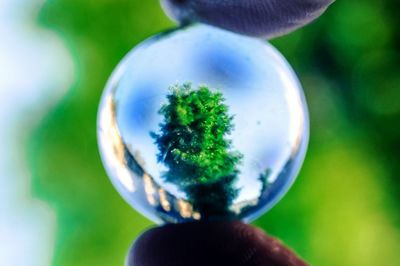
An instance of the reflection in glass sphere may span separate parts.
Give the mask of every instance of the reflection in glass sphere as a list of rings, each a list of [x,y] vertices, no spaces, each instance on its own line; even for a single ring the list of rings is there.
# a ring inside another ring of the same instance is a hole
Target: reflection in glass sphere
[[[272,207],[283,196],[295,179],[304,158],[308,140],[308,113],[302,90],[291,68],[281,55],[268,43],[205,25],[194,25],[156,36],[144,42],[130,52],[115,71],[103,95],[98,114],[98,137],[102,158],[107,171],[115,187],[132,206],[153,221],[174,223],[205,219],[239,219],[250,222]]]

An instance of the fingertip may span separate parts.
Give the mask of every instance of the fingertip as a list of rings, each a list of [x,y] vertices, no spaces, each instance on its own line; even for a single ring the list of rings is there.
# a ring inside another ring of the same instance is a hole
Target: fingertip
[[[127,266],[173,266],[223,265],[238,266],[260,266],[264,265],[277,266],[303,266],[308,265],[300,259],[290,250],[283,245],[280,241],[268,236],[261,230],[240,222],[198,222],[196,223],[190,223],[174,225],[168,225],[152,229],[146,232],[139,237],[131,247],[127,260]]]
[[[204,0],[161,0],[162,5],[166,13],[173,19],[184,23],[190,21],[194,21],[201,22],[242,34],[262,38],[270,38],[282,35],[295,30],[309,23],[319,17],[335,0],[250,0],[226,1]]]

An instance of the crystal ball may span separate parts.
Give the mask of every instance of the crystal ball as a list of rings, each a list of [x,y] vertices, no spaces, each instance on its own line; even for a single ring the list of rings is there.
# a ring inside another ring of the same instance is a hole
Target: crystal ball
[[[250,222],[272,208],[283,196],[294,182],[304,159],[309,137],[309,123],[307,107],[301,86],[291,67],[279,52],[265,41],[240,35],[206,25],[196,24],[160,34],[145,41],[132,50],[119,65],[112,75],[103,94],[99,108],[97,129],[100,153],[107,172],[113,184],[126,201],[135,209],[156,223],[176,223],[200,220],[235,219]]]

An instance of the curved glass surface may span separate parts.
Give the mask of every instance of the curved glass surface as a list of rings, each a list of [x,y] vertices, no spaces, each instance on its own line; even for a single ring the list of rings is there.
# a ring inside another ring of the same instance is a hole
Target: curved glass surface
[[[131,51],[115,70],[105,90],[100,104],[98,118],[98,138],[102,159],[108,174],[121,195],[136,209],[150,219],[158,223],[167,222],[173,223],[204,219],[239,219],[251,221],[272,207],[287,191],[295,179],[304,158],[308,142],[309,128],[308,113],[301,86],[290,66],[275,48],[263,41],[239,35],[209,26],[198,24],[161,34],[145,41]]]

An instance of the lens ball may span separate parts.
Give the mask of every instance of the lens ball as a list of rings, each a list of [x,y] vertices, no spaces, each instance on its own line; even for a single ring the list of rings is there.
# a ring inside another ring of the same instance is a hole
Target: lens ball
[[[156,223],[174,223],[203,220],[239,219],[248,222],[256,218],[274,206],[294,182],[303,161],[308,144],[309,128],[308,112],[302,89],[292,69],[279,52],[266,42],[202,24],[196,24],[157,35],[145,41],[132,50],[114,71],[103,94],[98,113],[98,138],[101,156],[110,179],[119,192],[131,206]]]

